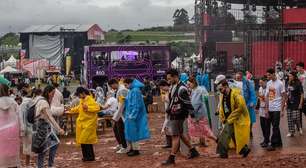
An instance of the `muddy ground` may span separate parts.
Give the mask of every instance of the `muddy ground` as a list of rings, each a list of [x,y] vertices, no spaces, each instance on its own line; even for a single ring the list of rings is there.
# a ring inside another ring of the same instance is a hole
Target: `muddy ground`
[[[155,113],[149,115],[151,134],[151,140],[141,142],[141,156],[129,157],[124,154],[116,154],[112,148],[117,145],[111,128],[107,128],[107,130],[99,135],[99,143],[95,147],[96,161],[91,163],[83,163],[81,160],[81,149],[75,146],[74,138],[70,137],[62,138],[60,147],[56,159],[56,167],[61,168],[69,167],[92,168],[106,167],[109,168],[150,168],[161,167],[160,163],[167,158],[169,151],[161,148],[164,143],[164,137],[160,135],[160,131],[164,117],[162,113]],[[297,136],[293,138],[286,138],[287,130],[286,118],[282,118],[281,127],[284,148],[272,152],[268,152],[260,148],[259,144],[262,140],[258,121],[254,128],[254,137],[250,144],[252,151],[248,158],[242,158],[231,151],[229,159],[220,159],[215,154],[215,143],[211,141],[208,142],[209,147],[203,147],[197,146],[201,154],[201,157],[191,160],[187,160],[184,156],[180,155],[177,158],[176,165],[172,167],[197,168],[239,168],[246,167],[253,168],[284,167],[289,168],[306,167],[306,136]],[[32,163],[34,165],[33,160]]]

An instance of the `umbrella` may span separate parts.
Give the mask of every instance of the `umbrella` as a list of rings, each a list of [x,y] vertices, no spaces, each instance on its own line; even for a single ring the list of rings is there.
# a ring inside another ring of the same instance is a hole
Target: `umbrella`
[[[0,76],[0,84],[4,84],[10,86],[10,81],[9,81],[1,75]]]

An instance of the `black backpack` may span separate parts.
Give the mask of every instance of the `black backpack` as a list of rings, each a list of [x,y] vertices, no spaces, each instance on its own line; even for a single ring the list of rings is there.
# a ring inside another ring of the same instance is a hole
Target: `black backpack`
[[[38,99],[36,103],[32,103],[27,106],[26,115],[27,122],[31,124],[34,124],[35,120],[36,105],[39,101],[44,99],[45,98],[42,98]]]

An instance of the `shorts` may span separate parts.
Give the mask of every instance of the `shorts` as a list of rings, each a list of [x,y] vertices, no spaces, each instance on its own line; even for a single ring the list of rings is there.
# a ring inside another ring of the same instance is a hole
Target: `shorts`
[[[186,131],[184,130],[187,130],[187,123],[185,121],[187,120],[169,120],[167,124],[168,131],[168,135],[171,136],[178,136],[183,135]]]

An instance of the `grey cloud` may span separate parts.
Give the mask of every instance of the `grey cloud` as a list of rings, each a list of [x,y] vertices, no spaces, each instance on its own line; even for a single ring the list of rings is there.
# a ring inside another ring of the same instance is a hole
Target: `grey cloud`
[[[9,30],[17,32],[30,25],[45,24],[79,24],[98,23],[105,31],[111,28],[124,29],[128,28],[135,29],[143,27],[171,25],[172,23],[172,17],[173,13],[176,8],[186,8],[189,12],[191,18],[193,10],[192,0],[190,4],[181,6],[171,6],[159,5],[159,1],[168,4],[176,2],[185,2],[185,0],[121,0],[119,5],[112,5],[110,2],[105,8],[102,0],[99,1],[95,0],[19,0],[0,0],[0,34],[9,31]],[[105,1],[109,2],[111,1],[105,0]]]

